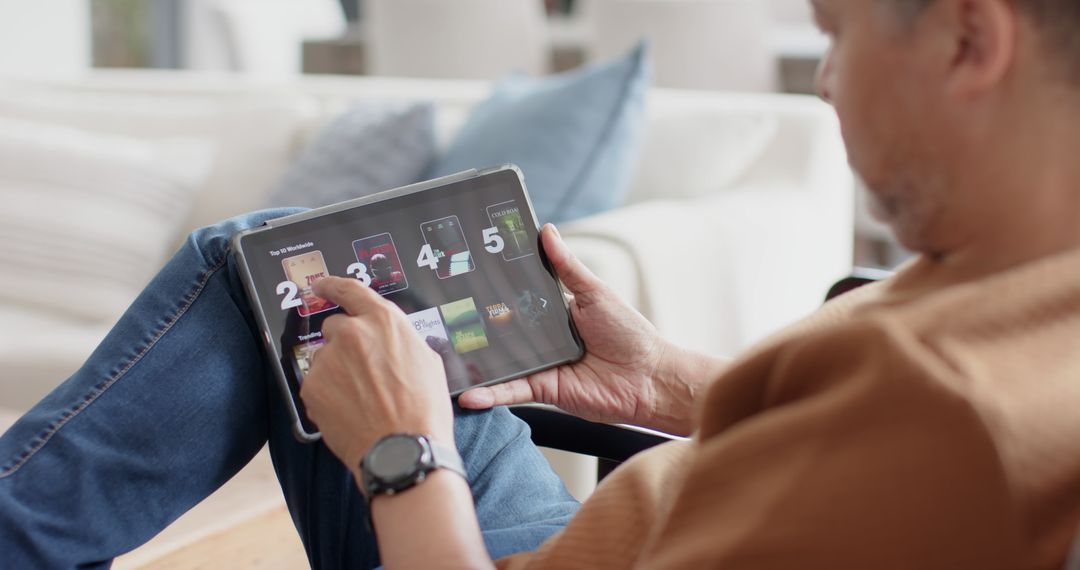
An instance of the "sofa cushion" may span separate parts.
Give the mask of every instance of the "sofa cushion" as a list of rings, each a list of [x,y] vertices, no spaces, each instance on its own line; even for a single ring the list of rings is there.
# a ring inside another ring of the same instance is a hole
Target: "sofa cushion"
[[[446,153],[436,161],[429,173],[430,178],[465,170],[515,162],[524,172],[535,211],[540,222],[559,222],[582,217],[609,209],[621,204],[632,175],[642,137],[645,96],[649,77],[645,45],[640,45],[620,60],[544,78],[514,75],[500,82],[489,99],[478,104]]]
[[[89,323],[63,315],[0,300],[0,322],[5,324],[0,330],[0,362],[3,366],[4,373],[0,375],[0,404],[9,409],[25,411],[70,376],[82,365],[108,332],[113,322]]]
[[[426,103],[405,107],[374,104],[355,105],[333,120],[318,133],[289,168],[267,198],[266,207],[299,206],[313,208],[371,194],[383,190],[417,182],[422,178],[435,154],[435,112],[432,104]]]
[[[19,417],[19,413],[11,409],[0,408],[0,434],[2,434],[8,430],[16,421]]]
[[[130,89],[116,92],[96,91],[91,88],[66,89],[12,82],[0,85],[0,116],[57,123],[98,132],[149,139],[178,137],[194,137],[213,140],[217,146],[216,158],[189,218],[179,227],[181,233],[257,208],[289,163],[302,126],[316,113],[313,102],[289,93],[279,93],[271,89],[251,91],[224,88],[208,93],[187,93],[179,89],[162,92]]]
[[[0,117],[0,219],[0,266],[11,281],[0,290],[0,299],[92,322],[113,319],[122,312],[158,268],[207,173],[213,157],[213,143],[189,139],[149,142],[48,124]]]

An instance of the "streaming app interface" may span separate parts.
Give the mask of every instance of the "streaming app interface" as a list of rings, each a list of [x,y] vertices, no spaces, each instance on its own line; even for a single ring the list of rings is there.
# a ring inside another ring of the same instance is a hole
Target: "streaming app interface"
[[[312,284],[329,275],[353,278],[395,303],[407,316],[418,336],[442,357],[452,394],[472,386],[513,377],[521,372],[573,359],[580,351],[559,288],[540,255],[536,225],[516,172],[501,171],[454,184],[347,210],[244,237],[243,246],[261,305],[289,383],[296,388],[309,371],[315,354],[325,342],[320,327],[325,318],[344,311],[336,305],[313,294]]]

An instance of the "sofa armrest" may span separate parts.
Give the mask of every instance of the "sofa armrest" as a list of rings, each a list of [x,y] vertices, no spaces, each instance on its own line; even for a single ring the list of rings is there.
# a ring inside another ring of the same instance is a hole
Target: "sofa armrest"
[[[611,286],[667,336],[689,336],[701,331],[708,338],[702,338],[706,345],[730,346],[735,339],[727,337],[729,330],[722,326],[706,332],[687,321],[685,307],[700,300],[703,313],[721,316],[728,313],[730,295],[724,290],[730,265],[719,261],[728,257],[724,239],[708,255],[717,262],[701,263],[701,244],[710,242],[709,227],[717,223],[710,219],[716,212],[713,208],[695,208],[699,200],[642,202],[566,224],[559,229],[573,252],[602,280]]]
[[[850,200],[829,200],[795,189],[772,188],[723,193],[704,199],[646,201],[570,223],[559,229],[581,261],[620,293],[632,292],[626,299],[659,328],[664,336],[685,347],[717,354],[731,355],[815,310],[831,283],[851,270],[852,246]]]
[[[19,413],[14,410],[4,408],[0,408],[0,434],[5,433],[16,421],[19,417]]]

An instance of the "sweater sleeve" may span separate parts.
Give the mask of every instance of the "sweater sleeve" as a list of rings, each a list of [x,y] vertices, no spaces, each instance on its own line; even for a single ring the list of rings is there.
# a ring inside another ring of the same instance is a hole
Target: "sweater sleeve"
[[[964,393],[973,389],[918,339],[888,322],[865,321],[787,343],[745,367],[711,390],[706,402],[700,438],[685,465],[685,479],[662,519],[658,521],[636,562],[639,569],[726,568],[745,570],[872,568],[968,569],[1021,569],[1019,527],[1008,485],[988,429]],[[744,416],[716,414],[717,421],[710,421],[710,408],[723,408],[729,396],[746,401],[751,393],[761,410]]]

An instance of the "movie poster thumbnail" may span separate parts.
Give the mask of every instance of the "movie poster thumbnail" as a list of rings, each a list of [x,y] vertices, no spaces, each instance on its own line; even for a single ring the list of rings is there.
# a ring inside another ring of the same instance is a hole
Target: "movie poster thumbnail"
[[[470,372],[467,365],[457,353],[449,338],[441,315],[437,306],[429,309],[415,312],[407,315],[418,335],[424,340],[427,345],[441,357],[451,390],[455,390],[466,387],[470,376]]]
[[[512,200],[487,207],[487,214],[492,226],[497,228],[499,235],[503,237],[505,244],[501,255],[505,261],[509,261],[533,255],[534,251],[526,227],[525,221],[516,201]]]
[[[357,261],[365,266],[366,272],[370,279],[369,286],[381,295],[385,295],[406,289],[409,285],[390,232],[355,240],[352,244]]]
[[[325,339],[318,339],[312,341],[297,345],[293,347],[293,355],[296,363],[298,374],[298,380],[303,381],[309,372],[313,362],[314,354],[326,343]]]
[[[532,328],[538,328],[544,325],[552,311],[553,307],[551,300],[530,289],[523,289],[518,291],[516,302],[517,318],[525,325]]]
[[[475,267],[458,216],[452,215],[446,217],[421,224],[421,229],[425,242],[430,245],[438,263],[436,270],[437,275],[441,280],[473,271]]]
[[[433,307],[428,309],[411,313],[407,315],[418,336],[426,342],[432,349],[441,354],[450,346],[450,341],[441,315],[438,308]]]
[[[516,310],[513,302],[495,301],[482,305],[479,309],[485,323],[487,331],[491,336],[503,338],[514,335],[519,329],[515,322]]]
[[[321,251],[311,251],[282,260],[286,279],[296,285],[298,289],[297,295],[302,304],[297,308],[300,315],[304,317],[336,308],[338,306],[315,295],[312,290],[312,286],[315,282],[328,276],[328,270]]]
[[[472,297],[441,305],[440,310],[452,344],[457,352],[462,354],[489,346],[483,320]]]

